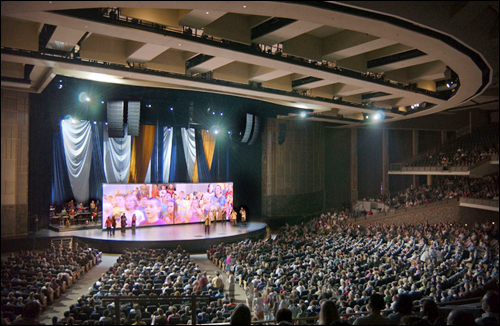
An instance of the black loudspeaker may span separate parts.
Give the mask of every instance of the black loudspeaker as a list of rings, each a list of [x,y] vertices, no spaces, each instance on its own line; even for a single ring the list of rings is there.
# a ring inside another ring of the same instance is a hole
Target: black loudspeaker
[[[248,144],[248,145],[252,145],[258,140],[260,133],[260,118],[257,116],[254,117],[254,121],[253,132],[250,141]]]
[[[133,136],[139,136],[140,128],[140,105],[141,105],[139,101],[129,101],[128,104],[127,117],[127,121],[128,135]]]
[[[248,114],[247,112],[246,118],[246,122],[245,131],[243,137],[241,141],[243,143],[247,143],[249,140],[252,133],[253,126],[254,124],[254,117],[252,114]]]
[[[286,124],[284,123],[280,123],[279,126],[278,143],[280,145],[281,145],[285,142],[286,136]]]
[[[112,101],[107,103],[107,114],[108,132],[108,136],[112,138],[124,138],[124,101]]]

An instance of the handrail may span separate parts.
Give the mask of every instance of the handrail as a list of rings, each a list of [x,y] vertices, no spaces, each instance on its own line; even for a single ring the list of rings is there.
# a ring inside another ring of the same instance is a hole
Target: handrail
[[[91,11],[79,11],[78,13],[72,10],[64,10],[56,12],[63,15],[74,16],[91,20],[115,24],[130,27],[134,25],[139,28],[150,32],[183,39],[200,42],[227,48],[231,50],[255,54],[296,64],[358,79],[367,80],[390,87],[406,90],[444,100],[447,100],[457,93],[451,93],[447,96],[443,96],[443,93],[417,88],[411,85],[381,78],[372,77],[371,74],[360,72],[342,67],[337,67],[336,63],[334,64],[325,60],[321,61],[303,59],[290,54],[286,54],[281,51],[274,53],[268,53],[260,51],[259,44],[255,44],[249,45],[224,39],[220,39],[216,42],[214,37],[189,33],[186,33],[186,28],[173,28],[169,26],[148,21],[124,16],[119,12],[115,12],[114,18],[110,17],[109,10],[114,11],[111,7],[107,10]]]

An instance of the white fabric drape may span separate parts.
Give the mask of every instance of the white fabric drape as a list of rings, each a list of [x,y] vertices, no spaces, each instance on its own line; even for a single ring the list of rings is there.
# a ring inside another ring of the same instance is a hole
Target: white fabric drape
[[[165,127],[163,129],[163,182],[169,182],[170,170],[171,165],[172,147],[173,132],[174,132],[173,128]]]
[[[189,179],[191,182],[193,179],[193,175],[196,158],[196,151],[195,134],[195,130],[192,128],[187,129],[182,127],[181,132],[185,157]]]
[[[107,183],[127,183],[130,168],[130,164],[132,145],[131,137],[127,133],[127,128],[125,128],[125,134],[123,138],[109,138],[107,126],[105,126],[103,134],[104,168]]]
[[[151,158],[149,162],[148,168],[144,182],[145,183],[149,184],[150,182],[151,184]]]
[[[89,179],[92,157],[91,134],[91,124],[88,120],[83,122],[79,121],[73,123],[68,119],[66,120],[61,120],[61,127],[63,138],[66,162],[69,177],[74,197],[77,202],[87,203],[89,199]]]

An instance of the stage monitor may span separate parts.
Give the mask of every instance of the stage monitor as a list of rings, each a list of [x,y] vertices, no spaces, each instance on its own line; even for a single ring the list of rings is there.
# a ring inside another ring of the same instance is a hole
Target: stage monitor
[[[124,213],[127,218],[126,223],[127,228],[131,227],[132,217],[135,213],[137,227],[194,223],[204,222],[206,216],[212,216],[216,220],[220,221],[224,218],[228,221],[233,205],[233,182],[225,182],[221,183],[176,183],[154,184],[103,184],[102,217],[102,229],[106,228],[106,221],[109,216],[115,216],[118,230],[121,226],[120,216]]]

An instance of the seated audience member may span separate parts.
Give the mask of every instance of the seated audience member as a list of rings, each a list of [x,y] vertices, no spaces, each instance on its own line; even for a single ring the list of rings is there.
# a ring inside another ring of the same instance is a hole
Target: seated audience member
[[[475,320],[474,315],[470,312],[465,310],[453,309],[449,314],[447,318],[447,325],[475,325]]]
[[[358,318],[354,321],[353,325],[390,325],[392,324],[391,320],[382,316],[381,312],[384,308],[384,297],[380,294],[376,293],[371,295],[368,302],[367,309],[370,313],[368,316]]]
[[[331,325],[334,321],[338,321],[341,319],[338,310],[336,303],[330,300],[327,300],[322,303],[319,315],[318,325]]]
[[[393,324],[398,325],[402,317],[408,315],[412,315],[413,313],[413,303],[411,298],[408,294],[402,293],[403,294],[399,294],[396,300],[395,309],[396,312],[389,315],[388,317],[392,322]]]
[[[275,316],[275,322],[279,325],[284,325],[280,323],[282,322],[289,322],[291,326],[293,323],[292,312],[290,309],[286,308],[280,308],[282,309],[278,309]]]
[[[499,319],[499,293],[495,291],[489,291],[482,297],[482,308],[485,312],[478,318],[475,321],[477,325],[498,325],[500,320]]]
[[[25,305],[23,310],[22,317],[17,319],[12,322],[12,325],[45,325],[41,323],[38,320],[42,311],[42,307],[40,303],[37,301],[30,301]]]
[[[242,303],[239,303],[234,309],[231,315],[230,320],[230,325],[250,325],[252,320],[250,310],[248,306]]]
[[[431,326],[437,320],[440,315],[438,306],[437,305],[434,300],[430,299],[431,298],[426,298],[421,301],[421,309],[422,319],[428,322]]]

